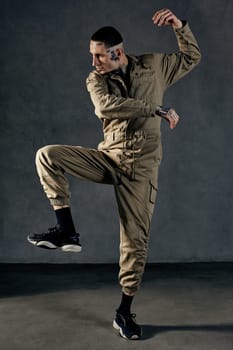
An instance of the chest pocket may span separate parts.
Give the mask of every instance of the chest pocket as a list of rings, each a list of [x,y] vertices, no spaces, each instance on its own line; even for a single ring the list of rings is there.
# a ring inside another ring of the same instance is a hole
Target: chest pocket
[[[130,90],[129,95],[135,98],[139,99],[143,99],[146,103],[151,103],[155,96],[154,96],[156,89],[156,81],[157,81],[155,72],[153,69],[147,68],[142,68],[139,70],[135,71],[133,78],[133,82]]]
[[[146,83],[150,82],[155,79],[155,71],[150,69],[143,69],[143,70],[141,69],[140,71],[135,73],[135,79],[142,83]]]

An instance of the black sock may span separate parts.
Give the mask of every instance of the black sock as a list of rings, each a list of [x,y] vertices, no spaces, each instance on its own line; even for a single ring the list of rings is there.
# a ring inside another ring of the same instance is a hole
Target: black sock
[[[123,293],[122,292],[122,297],[120,306],[118,307],[117,312],[122,313],[124,315],[132,314],[131,313],[131,306],[134,296],[130,296]]]
[[[76,232],[75,229],[71,213],[70,207],[66,207],[64,208],[63,208],[55,210],[56,217],[57,219],[57,223],[61,230],[68,234],[73,234]]]

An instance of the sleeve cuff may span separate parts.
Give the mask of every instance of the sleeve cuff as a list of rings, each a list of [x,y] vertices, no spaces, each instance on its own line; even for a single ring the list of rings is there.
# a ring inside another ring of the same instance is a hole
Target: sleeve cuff
[[[182,24],[182,27],[180,28],[174,28],[175,33],[183,33],[189,28],[188,23],[186,20],[181,20]]]

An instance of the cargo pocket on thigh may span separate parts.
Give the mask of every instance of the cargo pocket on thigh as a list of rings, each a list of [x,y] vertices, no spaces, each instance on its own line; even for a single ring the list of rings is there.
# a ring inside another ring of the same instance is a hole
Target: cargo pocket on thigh
[[[155,202],[156,202],[157,192],[157,187],[150,179],[149,184],[149,210],[151,215],[153,214]]]
[[[151,180],[150,182],[149,197],[149,199],[150,203],[154,204],[156,200],[157,194],[157,188],[152,182]]]

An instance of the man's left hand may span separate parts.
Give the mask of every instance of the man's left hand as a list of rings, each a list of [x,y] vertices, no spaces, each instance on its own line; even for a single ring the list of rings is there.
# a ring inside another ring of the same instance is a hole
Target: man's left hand
[[[165,8],[156,12],[152,18],[153,23],[159,26],[167,26],[169,25],[176,29],[178,29],[182,27],[182,21],[177,18],[171,10]]]

